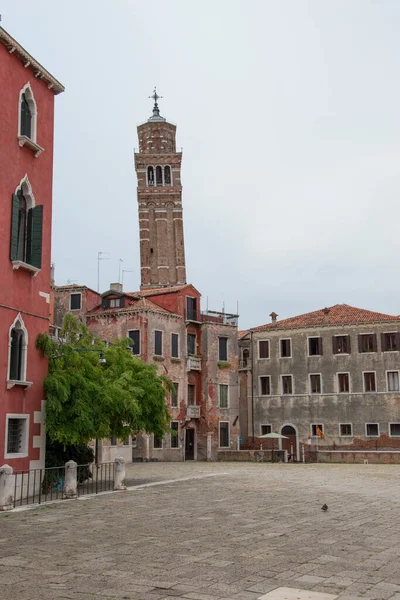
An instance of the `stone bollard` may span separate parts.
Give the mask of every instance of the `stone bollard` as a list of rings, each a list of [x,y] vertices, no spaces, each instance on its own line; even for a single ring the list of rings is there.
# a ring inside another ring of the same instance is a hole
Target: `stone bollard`
[[[64,491],[66,498],[72,499],[77,497],[77,464],[74,460],[69,460],[65,465]]]
[[[125,459],[122,457],[115,457],[114,486],[114,490],[124,490],[128,488],[124,485],[125,475]]]
[[[0,469],[0,511],[4,511],[9,510],[13,508],[14,498],[14,483],[13,468],[5,464]]]

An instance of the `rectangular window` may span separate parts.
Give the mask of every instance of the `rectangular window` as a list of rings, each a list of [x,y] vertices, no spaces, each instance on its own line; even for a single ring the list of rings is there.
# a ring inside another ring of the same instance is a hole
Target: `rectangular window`
[[[312,424],[311,427],[311,433],[312,437],[317,437],[322,438],[323,435],[324,437],[323,428],[323,424]]]
[[[113,298],[109,299],[109,307],[112,308],[119,308],[121,305],[121,299],[119,298]]]
[[[196,404],[195,389],[195,385],[193,384],[188,384],[188,388],[187,405],[190,406],[195,406]]]
[[[157,356],[163,356],[163,332],[155,329],[154,334],[154,354]]]
[[[162,449],[163,445],[163,441],[162,438],[158,438],[155,434],[154,436],[153,447],[155,449]]]
[[[110,438],[110,445],[113,446],[117,446],[117,437],[113,436],[111,437]]]
[[[191,297],[186,297],[186,320],[197,321],[198,321],[197,300],[197,298]]]
[[[70,296],[70,310],[80,310],[81,308],[81,293],[71,293]]]
[[[132,340],[133,344],[131,347],[133,355],[140,355],[140,330],[131,330],[127,332],[129,337]]]
[[[287,357],[291,357],[291,340],[289,339],[281,339],[280,342],[280,355],[282,358]]]
[[[322,338],[320,337],[311,337],[309,338],[308,339],[308,344],[309,356],[318,356],[323,354],[322,347]]]
[[[350,336],[348,335],[343,335],[339,336],[333,336],[332,340],[333,346],[333,354],[350,354]]]
[[[179,358],[179,335],[172,332],[171,337],[171,357],[174,358]]]
[[[389,333],[381,333],[381,341],[382,351],[386,352],[395,351],[400,351],[400,333],[396,332],[391,332]]]
[[[27,447],[28,431],[28,418],[7,417],[7,454],[26,454],[28,449]]]
[[[268,359],[269,357],[269,341],[267,340],[260,340],[259,343],[259,358],[262,359]]]
[[[220,440],[220,447],[228,447],[230,446],[229,441],[229,423],[227,422],[220,422],[219,426]]]
[[[345,424],[341,423],[339,426],[339,433],[340,437],[352,437],[353,433],[352,432],[352,424],[346,423]]]
[[[127,436],[123,441],[123,445],[129,445],[130,443],[130,436]]]
[[[224,362],[228,361],[228,338],[224,337],[219,337],[219,361],[224,361]]]
[[[171,435],[170,444],[171,448],[179,448],[178,427],[178,421],[172,421],[171,424]]]
[[[179,384],[175,382],[173,384],[173,391],[171,391],[171,407],[175,407],[174,408],[178,407],[178,396]]]
[[[187,350],[188,356],[192,356],[196,354],[196,336],[197,335],[188,333],[187,336]]]
[[[400,423],[390,423],[389,426],[390,437],[400,437]]]
[[[375,372],[364,372],[363,377],[364,375],[364,391],[367,392],[375,392],[376,390],[376,377]]]
[[[397,392],[400,390],[399,385],[399,371],[388,371],[387,374],[387,388],[389,392]]]
[[[337,374],[338,380],[338,393],[349,393],[349,373],[339,373]]]
[[[290,375],[282,375],[281,379],[282,381],[282,394],[286,395],[291,394],[293,393],[292,376]]]
[[[219,392],[220,408],[228,408],[228,385],[223,384],[219,384]]]
[[[376,334],[360,334],[358,337],[359,348],[359,352],[362,353],[377,352],[377,341]]]
[[[261,435],[265,435],[271,433],[272,431],[272,426],[269,424],[265,424],[261,425]]]
[[[311,374],[310,377],[310,393],[313,394],[320,394],[321,392],[321,375],[319,374]]]
[[[366,436],[369,437],[379,437],[379,424],[377,423],[366,423]]]
[[[263,396],[272,394],[271,393],[270,380],[270,376],[261,376],[260,379],[260,394]]]

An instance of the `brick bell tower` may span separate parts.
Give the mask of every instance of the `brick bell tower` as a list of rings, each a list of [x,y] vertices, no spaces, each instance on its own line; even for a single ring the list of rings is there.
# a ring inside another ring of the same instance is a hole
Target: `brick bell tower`
[[[138,182],[137,193],[139,217],[141,274],[141,288],[171,286],[186,283],[186,277],[182,209],[181,165],[182,153],[176,151],[176,126],[168,122],[161,116],[157,102],[160,97],[155,90],[152,97],[154,101],[153,114],[146,122],[138,126],[139,152],[135,153],[135,167]]]

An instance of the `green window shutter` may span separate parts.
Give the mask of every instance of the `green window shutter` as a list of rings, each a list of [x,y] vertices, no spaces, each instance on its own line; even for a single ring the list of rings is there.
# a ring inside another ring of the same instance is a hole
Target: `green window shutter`
[[[18,259],[18,234],[19,212],[20,204],[18,196],[14,193],[12,196],[12,205],[11,228],[10,253],[10,260],[13,261]]]
[[[42,237],[43,215],[43,206],[39,205],[29,210],[28,215],[27,242],[27,262],[33,266],[40,269],[42,265]]]

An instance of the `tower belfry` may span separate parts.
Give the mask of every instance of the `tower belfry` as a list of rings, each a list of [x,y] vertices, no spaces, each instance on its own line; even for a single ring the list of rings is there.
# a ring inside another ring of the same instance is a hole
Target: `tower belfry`
[[[182,209],[181,163],[183,154],[176,151],[176,126],[168,122],[160,114],[158,100],[162,97],[157,94],[156,87],[151,97],[154,101],[153,113],[146,122],[138,126],[139,152],[135,153],[135,166],[138,182],[137,193],[139,217],[141,274],[141,288],[147,288],[177,285],[186,283],[186,277]]]

